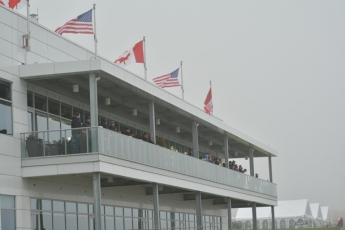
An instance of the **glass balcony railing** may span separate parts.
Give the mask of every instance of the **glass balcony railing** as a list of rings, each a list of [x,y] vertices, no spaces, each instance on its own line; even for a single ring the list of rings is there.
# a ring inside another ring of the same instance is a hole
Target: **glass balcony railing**
[[[76,154],[99,153],[111,156],[117,158],[181,174],[220,184],[234,187],[267,195],[277,197],[277,191],[276,184],[241,173],[182,154],[153,144],[105,129],[98,127],[93,127],[89,128],[85,128],[61,130],[24,133],[21,134],[22,158],[39,157],[45,157],[61,155]]]

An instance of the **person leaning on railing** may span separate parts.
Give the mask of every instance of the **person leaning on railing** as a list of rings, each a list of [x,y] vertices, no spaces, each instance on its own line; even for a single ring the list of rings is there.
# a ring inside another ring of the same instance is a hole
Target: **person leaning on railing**
[[[73,153],[79,153],[80,149],[80,145],[79,136],[81,134],[81,130],[79,129],[75,130],[72,130],[72,137],[74,145],[73,146]],[[71,128],[73,129],[82,127],[80,116],[80,114],[79,112],[75,112],[74,116],[72,118]]]

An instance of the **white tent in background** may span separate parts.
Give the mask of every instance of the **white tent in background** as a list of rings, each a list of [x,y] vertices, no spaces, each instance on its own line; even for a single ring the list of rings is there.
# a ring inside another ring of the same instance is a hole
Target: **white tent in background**
[[[323,219],[320,207],[320,204],[318,203],[311,203],[310,206],[311,212],[314,219],[313,222],[313,227],[315,227],[319,228],[323,227]]]
[[[329,207],[327,206],[323,206],[322,208],[321,206],[321,210],[323,221],[324,227],[327,227],[332,226],[332,221],[330,216]]]
[[[278,205],[275,209],[275,217],[278,223],[279,228],[312,227],[313,218],[311,212],[309,203],[307,199],[302,199],[304,200],[292,200],[278,201]]]
[[[278,201],[278,206],[275,207],[276,228],[282,228],[309,227],[313,227],[313,219],[310,208],[308,200],[304,199],[305,200],[294,200]],[[234,224],[234,228],[252,229],[252,208],[240,208],[237,212]],[[257,210],[257,221],[258,229],[270,229],[272,224],[271,207],[258,207]]]
[[[239,208],[237,212],[235,220],[236,220],[235,225],[237,226],[234,226],[235,228],[252,229],[252,223],[253,225],[252,218],[252,208]],[[267,229],[271,228],[271,207],[259,207],[256,209],[257,215],[257,223],[258,229]]]

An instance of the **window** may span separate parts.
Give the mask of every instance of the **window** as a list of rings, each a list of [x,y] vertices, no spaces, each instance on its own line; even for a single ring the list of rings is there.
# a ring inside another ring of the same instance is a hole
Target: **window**
[[[42,111],[47,111],[47,97],[39,94],[35,93],[35,108]]]
[[[11,84],[7,82],[0,80],[0,132],[1,134],[5,134],[12,135],[13,132],[12,127],[12,101],[11,88]]]
[[[15,215],[16,217],[15,208],[15,197],[13,196],[0,195],[0,219],[1,229],[11,230],[15,230],[16,228],[16,222]]]

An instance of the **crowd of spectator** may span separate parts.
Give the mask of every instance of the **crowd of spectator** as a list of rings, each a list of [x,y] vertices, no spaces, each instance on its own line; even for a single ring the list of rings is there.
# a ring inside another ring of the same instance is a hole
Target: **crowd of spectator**
[[[73,117],[72,119],[72,123],[71,128],[90,127],[91,127],[91,118],[86,116],[85,123],[81,124],[80,113],[76,112]],[[226,167],[226,165],[222,160],[221,158],[213,157],[211,153],[206,153],[203,157],[199,157],[201,160],[218,165],[222,167]],[[108,129],[115,132],[121,133],[121,130],[119,130],[118,131],[114,120],[110,121],[110,126],[108,123],[108,119],[103,119],[101,123],[101,125],[104,129]],[[246,173],[248,169],[244,169],[241,165],[237,165],[235,160],[229,162],[229,169],[242,173]],[[77,154],[79,146],[79,141],[76,135],[83,131],[72,131],[72,135],[74,140],[75,150],[73,151]],[[129,127],[126,127],[125,132],[122,134],[135,138],[139,137],[135,135],[134,131],[131,131]],[[142,137],[139,138],[146,142],[150,143],[155,144],[149,137],[148,133],[144,132]],[[185,153],[186,155],[193,156],[193,149],[190,149],[189,151]],[[258,174],[256,172],[255,177],[258,178]]]
[[[199,158],[207,162],[213,163],[220,166],[225,167],[226,167],[226,164],[222,162],[222,160],[221,158],[213,157],[211,153],[207,153],[203,156],[205,157],[201,157]],[[237,166],[236,161],[232,160],[234,161],[229,161],[229,169],[240,172],[241,173],[246,173],[247,171],[247,169],[245,169],[241,166],[243,165],[238,165]],[[258,174],[254,175],[257,177],[258,177]]]

